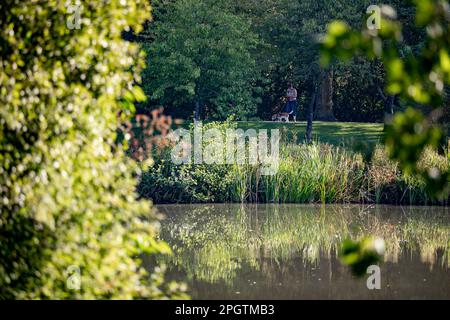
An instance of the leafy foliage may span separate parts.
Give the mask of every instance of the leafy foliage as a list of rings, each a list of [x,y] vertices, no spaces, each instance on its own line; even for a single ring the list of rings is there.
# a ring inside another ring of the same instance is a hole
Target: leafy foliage
[[[188,115],[192,114],[197,103],[201,113],[205,116],[216,118],[225,118],[229,115],[235,114],[239,117],[254,113],[257,101],[252,94],[258,89],[255,83],[258,76],[254,71],[255,65],[255,60],[251,54],[258,40],[256,36],[250,29],[249,23],[234,13],[227,1],[195,0],[179,0],[161,7],[165,10],[161,15],[160,19],[154,23],[151,42],[145,41],[143,45],[148,54],[148,62],[149,68],[143,74],[145,92],[160,104],[170,108],[182,106],[188,110]]]
[[[122,143],[129,146],[126,150],[126,154],[136,161],[139,161],[141,166],[151,165],[153,160],[153,156],[158,154],[161,150],[169,145],[169,140],[166,138],[170,131],[173,123],[172,117],[163,114],[163,108],[152,110],[150,117],[144,114],[138,114],[129,121],[123,123],[118,136],[118,143]]]
[[[299,95],[299,118],[305,118],[305,110],[314,88],[319,85],[319,77],[322,71],[319,64],[319,51],[318,40],[321,34],[325,32],[328,22],[334,19],[348,19],[355,24],[363,18],[363,12],[370,2],[365,0],[359,0],[339,2],[329,0],[323,1],[264,0],[266,1],[244,0],[235,5],[244,17],[251,19],[253,31],[260,36],[262,40],[256,53],[256,57],[263,80],[262,103],[259,108],[259,114],[267,117],[280,102],[280,98],[284,96],[287,83],[292,81],[297,88]],[[365,90],[357,90],[342,80],[339,84],[340,94],[346,96],[356,92],[361,96]],[[359,110],[360,104],[340,100],[340,108],[352,107]],[[336,83],[348,70],[348,66],[342,66],[336,73]],[[339,113],[338,116],[352,114],[348,111]],[[357,74],[359,65],[355,63],[352,67],[357,69],[355,73]],[[347,120],[344,116],[339,119]]]
[[[230,171],[231,165],[211,164],[202,163],[198,164],[190,163],[178,165],[174,164],[171,158],[171,148],[166,148],[157,156],[155,156],[155,164],[148,170],[143,173],[138,188],[139,196],[151,199],[157,203],[191,203],[214,202],[225,202],[230,200],[230,187],[233,180],[233,173]],[[229,121],[223,122],[211,122],[207,123],[203,126],[203,130],[214,129],[219,130],[225,136],[225,130],[237,127]],[[191,136],[194,134],[194,124],[191,124],[189,128]],[[203,139],[202,144],[203,148],[207,147],[208,142]]]
[[[149,18],[150,9],[147,0],[101,2],[88,0],[76,2],[82,6],[80,28],[68,29],[66,21],[72,18],[64,1],[29,1],[8,0],[0,2],[0,10],[4,13],[0,27],[2,41],[0,45],[0,241],[0,298],[163,298],[178,292],[177,285],[164,286],[163,269],[158,267],[151,275],[141,267],[139,256],[143,254],[166,253],[171,252],[167,245],[157,239],[158,221],[148,202],[137,202],[133,176],[135,165],[125,156],[121,146],[115,146],[116,132],[120,122],[133,112],[133,103],[142,98],[142,91],[132,84],[138,81],[143,62],[139,47],[122,39],[121,30],[140,31],[142,22]],[[71,275],[68,271],[74,266],[80,270],[80,289],[69,288],[66,282]]]
[[[335,66],[334,87],[334,104],[333,109],[335,117],[341,121],[372,122],[382,122],[384,118],[384,109],[383,96],[380,96],[378,88],[383,87],[384,77],[382,65],[376,61],[369,61],[358,57],[353,59],[346,64],[340,63]]]
[[[354,241],[350,239],[344,240],[341,245],[340,257],[344,264],[350,265],[354,274],[358,276],[362,276],[365,274],[368,267],[377,263],[381,260],[384,253],[384,241],[381,239],[377,239],[370,237],[366,237],[358,241]]]
[[[332,19],[345,19],[353,25],[359,24],[364,18],[365,9],[371,2],[367,0],[356,0],[340,2],[332,1],[262,0],[216,1],[213,6],[211,0],[188,1],[158,0],[154,3],[154,21],[148,24],[143,34],[137,38],[148,53],[149,66],[144,73],[144,84],[147,95],[153,98],[143,106],[142,111],[163,105],[168,113],[175,117],[190,118],[198,100],[205,116],[224,119],[231,114],[236,114],[239,119],[247,119],[255,114],[262,119],[269,119],[272,112],[281,107],[287,83],[293,81],[299,92],[299,119],[303,117],[311,95],[320,83],[319,49],[318,40]],[[377,92],[377,87],[383,84],[383,72],[382,68],[375,74],[366,71],[372,63],[360,60],[350,64],[336,64],[334,75],[336,116],[339,120],[362,121],[380,121],[383,116],[382,101]],[[230,56],[229,48],[234,51]]]

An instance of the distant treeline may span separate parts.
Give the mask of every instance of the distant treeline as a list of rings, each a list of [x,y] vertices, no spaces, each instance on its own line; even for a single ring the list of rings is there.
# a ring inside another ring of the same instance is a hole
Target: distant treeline
[[[271,114],[283,105],[283,98],[288,83],[292,82],[298,90],[299,98],[298,120],[305,119],[309,103],[314,99],[314,119],[365,122],[382,122],[385,115],[406,108],[399,98],[385,94],[385,76],[384,67],[380,61],[355,58],[347,63],[336,62],[326,69],[320,68],[318,44],[329,22],[339,18],[359,30],[367,23],[367,7],[373,3],[368,0],[349,0],[345,1],[321,0],[152,0],[153,18],[139,35],[127,34],[127,38],[140,42],[147,55],[147,66],[143,74],[143,87],[149,99],[138,108],[144,112],[163,105],[167,113],[179,118],[192,118],[195,112],[202,119],[224,119],[233,113],[239,119],[269,119]],[[414,8],[408,1],[394,0],[388,2],[397,12],[397,16],[404,26],[403,31],[404,39],[401,50],[406,53],[419,51],[423,43],[425,31],[414,26]],[[448,113],[450,99],[447,99],[445,111]]]

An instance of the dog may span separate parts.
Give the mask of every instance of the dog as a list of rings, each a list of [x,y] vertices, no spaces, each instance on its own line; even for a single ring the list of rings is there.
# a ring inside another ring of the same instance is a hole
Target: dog
[[[289,122],[289,113],[277,113],[272,116],[272,121],[278,121],[285,122]]]

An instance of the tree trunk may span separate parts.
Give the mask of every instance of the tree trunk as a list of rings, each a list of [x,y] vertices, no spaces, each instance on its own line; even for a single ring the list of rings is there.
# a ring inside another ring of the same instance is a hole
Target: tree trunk
[[[319,97],[316,102],[316,110],[315,119],[321,121],[337,121],[333,113],[333,84],[334,72],[332,67],[329,69],[321,72],[320,81]]]
[[[394,108],[393,110],[395,100],[395,96],[391,95],[390,95],[386,97],[384,101],[384,125],[383,130],[386,131],[388,123],[389,124],[391,124],[394,113]]]
[[[385,122],[390,122],[392,118],[394,113],[394,108],[393,110],[395,100],[395,96],[394,95],[390,95],[385,99],[384,104],[384,108]]]
[[[380,86],[377,86],[377,89],[380,95],[384,102],[384,130],[386,130],[386,125],[391,123],[394,113],[394,103],[395,105],[396,96],[394,95],[390,95],[386,96]]]
[[[200,111],[201,113],[200,103],[197,99],[195,102],[195,103],[194,120],[199,121],[200,119]]]
[[[307,114],[307,124],[305,136],[305,140],[308,144],[312,142],[312,128],[313,124],[314,108],[316,103],[317,97],[317,87],[315,87],[308,107]]]

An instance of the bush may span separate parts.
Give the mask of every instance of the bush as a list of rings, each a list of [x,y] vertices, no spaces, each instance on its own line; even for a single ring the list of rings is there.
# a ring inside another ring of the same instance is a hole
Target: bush
[[[175,165],[171,159],[171,148],[165,148],[155,159],[155,164],[148,170],[143,173],[141,180],[138,186],[138,192],[141,197],[149,198],[158,203],[194,203],[217,202],[225,202],[231,200],[227,193],[232,180],[230,174],[231,165],[205,164],[191,164]],[[214,128],[219,129],[224,135],[226,129],[235,127],[229,120],[225,122],[211,122],[203,125],[203,130]],[[189,129],[192,137],[194,127],[191,123]],[[203,146],[207,146],[205,140]]]
[[[72,17],[65,2],[53,0],[36,2],[5,0],[0,5],[0,10],[5,13],[1,23],[0,104],[0,298],[162,298],[178,290],[177,286],[170,285],[166,292],[161,267],[150,275],[141,266],[138,256],[145,253],[169,252],[167,245],[157,240],[158,220],[147,201],[137,202],[133,174],[135,166],[124,154],[122,146],[114,146],[120,113],[123,119],[133,111],[133,102],[142,97],[141,91],[130,84],[139,80],[138,73],[142,65],[142,58],[137,45],[123,41],[120,33],[125,29],[140,30],[140,26],[149,16],[150,9],[147,0],[120,1],[112,0],[98,5],[97,1],[76,1],[83,6],[79,29],[69,29],[65,22]],[[79,270],[80,289],[67,284],[76,282]]]

